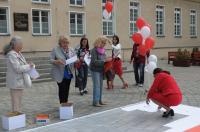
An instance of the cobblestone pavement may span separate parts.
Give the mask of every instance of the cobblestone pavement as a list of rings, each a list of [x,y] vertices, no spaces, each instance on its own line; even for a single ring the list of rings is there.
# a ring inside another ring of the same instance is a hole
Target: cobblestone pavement
[[[104,107],[97,108],[92,106],[92,85],[91,78],[89,77],[87,86],[89,91],[89,95],[80,96],[78,89],[74,89],[74,80],[72,81],[71,86],[69,100],[74,103],[74,117],[78,117],[98,112],[103,111],[114,108],[131,104],[145,100],[144,89],[148,88],[147,75],[145,75],[145,84],[144,88],[140,88],[133,85],[135,83],[134,76],[133,72],[123,74],[125,79],[129,85],[129,89],[121,89],[122,83],[117,76],[114,82],[115,86],[114,90],[105,90],[106,86],[104,82],[103,100],[108,104]],[[27,126],[26,128],[15,130],[18,131],[30,128],[37,127],[34,121],[36,113],[37,114],[45,113],[50,115],[50,123],[59,122],[59,111],[58,113],[59,105],[57,93],[57,84],[54,82],[48,82],[44,83],[34,84],[32,88],[24,90],[23,103],[23,110],[27,116]],[[183,100],[183,104],[200,107],[200,66],[192,66],[187,68],[177,67],[173,67],[172,65],[168,65],[166,60],[159,60],[158,66],[170,71],[177,81],[183,93],[184,98]],[[9,89],[5,88],[0,88],[0,115],[7,113],[11,109]],[[132,69],[131,65],[127,63],[124,64],[127,65],[128,69]],[[1,128],[0,131],[4,131]]]

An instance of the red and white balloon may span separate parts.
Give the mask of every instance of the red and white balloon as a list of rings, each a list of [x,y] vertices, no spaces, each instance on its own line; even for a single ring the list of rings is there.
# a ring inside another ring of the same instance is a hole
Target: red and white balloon
[[[105,8],[103,12],[103,16],[105,19],[109,19],[111,16],[112,11],[113,9],[113,5],[111,1],[107,1],[105,5]]]
[[[140,55],[141,55],[145,56],[147,51],[148,51],[154,47],[155,43],[154,37],[153,39],[151,36],[151,30],[152,28],[150,24],[146,23],[144,19],[141,17],[139,17],[136,22],[136,25],[139,30],[138,32],[133,34],[132,37],[132,41],[133,39],[134,43],[136,43],[140,45],[139,50]]]

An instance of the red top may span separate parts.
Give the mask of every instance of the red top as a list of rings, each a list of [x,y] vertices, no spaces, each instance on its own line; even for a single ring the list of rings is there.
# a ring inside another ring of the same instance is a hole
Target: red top
[[[155,93],[160,93],[165,96],[171,94],[182,94],[179,88],[179,87],[176,82],[174,78],[170,75],[166,73],[158,73],[158,75],[157,73],[154,81],[149,91],[147,96],[148,98],[153,97],[151,96]]]
[[[139,44],[134,44],[133,47],[132,51],[131,60],[135,59],[134,60],[135,63],[140,63],[145,64],[146,58],[147,55],[148,58],[150,54],[150,51],[147,51],[146,55],[146,56],[145,56],[139,55]]]

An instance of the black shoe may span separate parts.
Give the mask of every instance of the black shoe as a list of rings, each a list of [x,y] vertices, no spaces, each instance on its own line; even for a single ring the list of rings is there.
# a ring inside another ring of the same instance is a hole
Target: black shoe
[[[84,94],[84,92],[80,92],[80,95],[83,96]]]
[[[84,94],[88,94],[88,91],[86,90],[83,91]]]
[[[169,112],[164,112],[162,116],[163,117],[168,118],[170,116],[168,115],[173,116],[174,116],[174,112],[172,108]]]

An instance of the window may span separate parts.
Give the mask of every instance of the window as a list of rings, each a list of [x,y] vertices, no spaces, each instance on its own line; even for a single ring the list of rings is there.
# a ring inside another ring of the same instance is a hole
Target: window
[[[33,9],[32,12],[33,29],[33,34],[36,35],[50,35],[51,28],[49,27],[51,27],[50,23],[51,25],[50,20],[50,11],[48,10],[39,10]]]
[[[175,20],[174,27],[175,25],[174,31],[174,35],[177,36],[181,36],[181,30],[182,32],[181,25],[181,20],[182,22],[181,17],[181,9],[179,8],[175,8],[174,15],[175,13]]]
[[[139,12],[139,3],[135,2],[130,2],[130,18],[129,22],[130,30],[130,35],[131,35],[136,32],[138,31],[136,24],[137,18],[138,20]]]
[[[37,3],[50,3],[50,0],[32,0],[32,2]]]
[[[103,35],[110,36],[114,35],[114,27],[113,29],[114,25],[114,22],[113,24],[114,19],[113,18],[114,14],[112,11],[111,16],[108,20],[103,17],[103,16],[102,14],[103,28]],[[107,0],[102,0],[102,12],[105,8],[105,4]],[[113,3],[113,0],[112,1]]]
[[[197,35],[197,15],[196,10],[191,10],[190,13],[190,36],[192,37],[196,37]]]
[[[9,12],[8,7],[0,7],[0,35],[5,35],[9,34]]]
[[[70,5],[79,6],[83,6],[84,4],[84,0],[70,0]]]
[[[84,20],[84,13],[82,13],[70,12],[70,34],[73,35],[84,35],[84,31],[85,33],[84,28],[84,23],[85,25]]]
[[[159,36],[164,36],[164,6],[156,6],[156,35]]]

